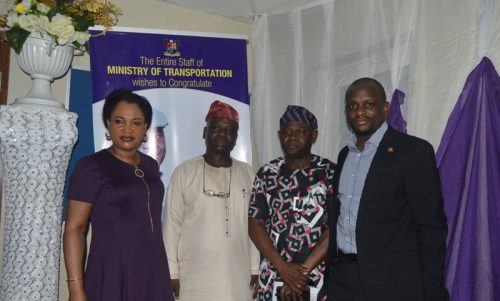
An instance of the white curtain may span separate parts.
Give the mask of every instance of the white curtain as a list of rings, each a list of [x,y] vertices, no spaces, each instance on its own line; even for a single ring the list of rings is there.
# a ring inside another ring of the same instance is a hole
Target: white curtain
[[[408,123],[408,133],[428,140],[437,148],[449,115],[459,96],[466,78],[483,56],[488,56],[497,67],[500,61],[500,1],[486,0],[451,0],[429,1],[401,0],[331,0],[296,9],[287,13],[259,16],[254,20],[252,37],[253,59],[253,85],[251,101],[251,114],[255,147],[255,163],[260,165],[282,154],[276,132],[279,126],[279,119],[288,104],[300,104],[311,110],[318,119],[320,136],[312,151],[336,162],[338,152],[345,143],[349,134],[344,117],[344,93],[347,86],[354,80],[361,77],[375,77],[385,86],[388,100],[396,88],[407,94],[402,108],[403,116]]]

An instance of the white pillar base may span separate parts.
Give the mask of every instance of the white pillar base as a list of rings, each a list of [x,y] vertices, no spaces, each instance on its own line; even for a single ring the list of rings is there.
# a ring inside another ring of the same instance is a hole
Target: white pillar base
[[[19,301],[33,300],[40,301],[57,301],[59,290],[59,275],[63,194],[66,172],[73,146],[77,139],[76,121],[78,116],[74,113],[20,106],[0,106],[0,153],[4,169],[5,221],[3,247],[2,275],[0,291],[0,300]]]

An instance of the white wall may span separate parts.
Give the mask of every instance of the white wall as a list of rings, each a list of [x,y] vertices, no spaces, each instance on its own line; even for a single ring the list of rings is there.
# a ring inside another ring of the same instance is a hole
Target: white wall
[[[250,36],[251,32],[251,25],[221,17],[198,12],[186,9],[175,5],[167,4],[158,0],[110,0],[122,9],[123,15],[119,20],[118,26],[127,27],[156,28],[156,29],[194,31],[233,34]],[[31,79],[17,65],[14,51],[12,51],[9,78],[9,86],[8,103],[14,102],[15,98],[24,96],[28,92],[31,85]],[[56,99],[65,103],[67,90],[67,79],[64,77],[55,81],[52,85],[52,91]],[[68,295],[67,291],[65,269],[62,258],[61,259],[60,300],[68,300]],[[84,67],[89,67],[89,57],[87,53],[82,56],[74,58],[73,66]],[[0,226],[0,234],[3,238],[3,222]],[[3,241],[0,241],[0,256],[2,255]],[[248,49],[248,56],[252,52]],[[249,71],[251,63],[249,59]]]

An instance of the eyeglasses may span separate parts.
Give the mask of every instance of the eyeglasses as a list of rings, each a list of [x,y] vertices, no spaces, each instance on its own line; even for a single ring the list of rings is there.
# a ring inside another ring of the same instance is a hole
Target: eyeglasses
[[[206,163],[204,160],[203,171],[203,193],[208,197],[216,197],[224,199],[226,199],[230,197],[231,181],[231,166],[229,170],[230,171],[229,190],[228,192],[216,192],[212,190],[207,190],[205,187],[205,176],[206,172],[205,171],[206,167]]]

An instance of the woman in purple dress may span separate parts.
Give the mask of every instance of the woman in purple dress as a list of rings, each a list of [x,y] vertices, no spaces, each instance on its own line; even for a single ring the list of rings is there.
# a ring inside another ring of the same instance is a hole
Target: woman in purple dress
[[[142,301],[173,301],[168,265],[161,232],[161,210],[164,187],[160,178],[159,167],[155,160],[137,150],[145,138],[152,118],[152,108],[147,100],[129,90],[119,89],[108,95],[104,104],[102,116],[107,131],[106,139],[113,141],[110,147],[80,160],[71,177],[68,195],[69,200],[63,241],[70,301]],[[85,237],[89,222],[92,226],[92,238],[86,268],[84,272]]]

